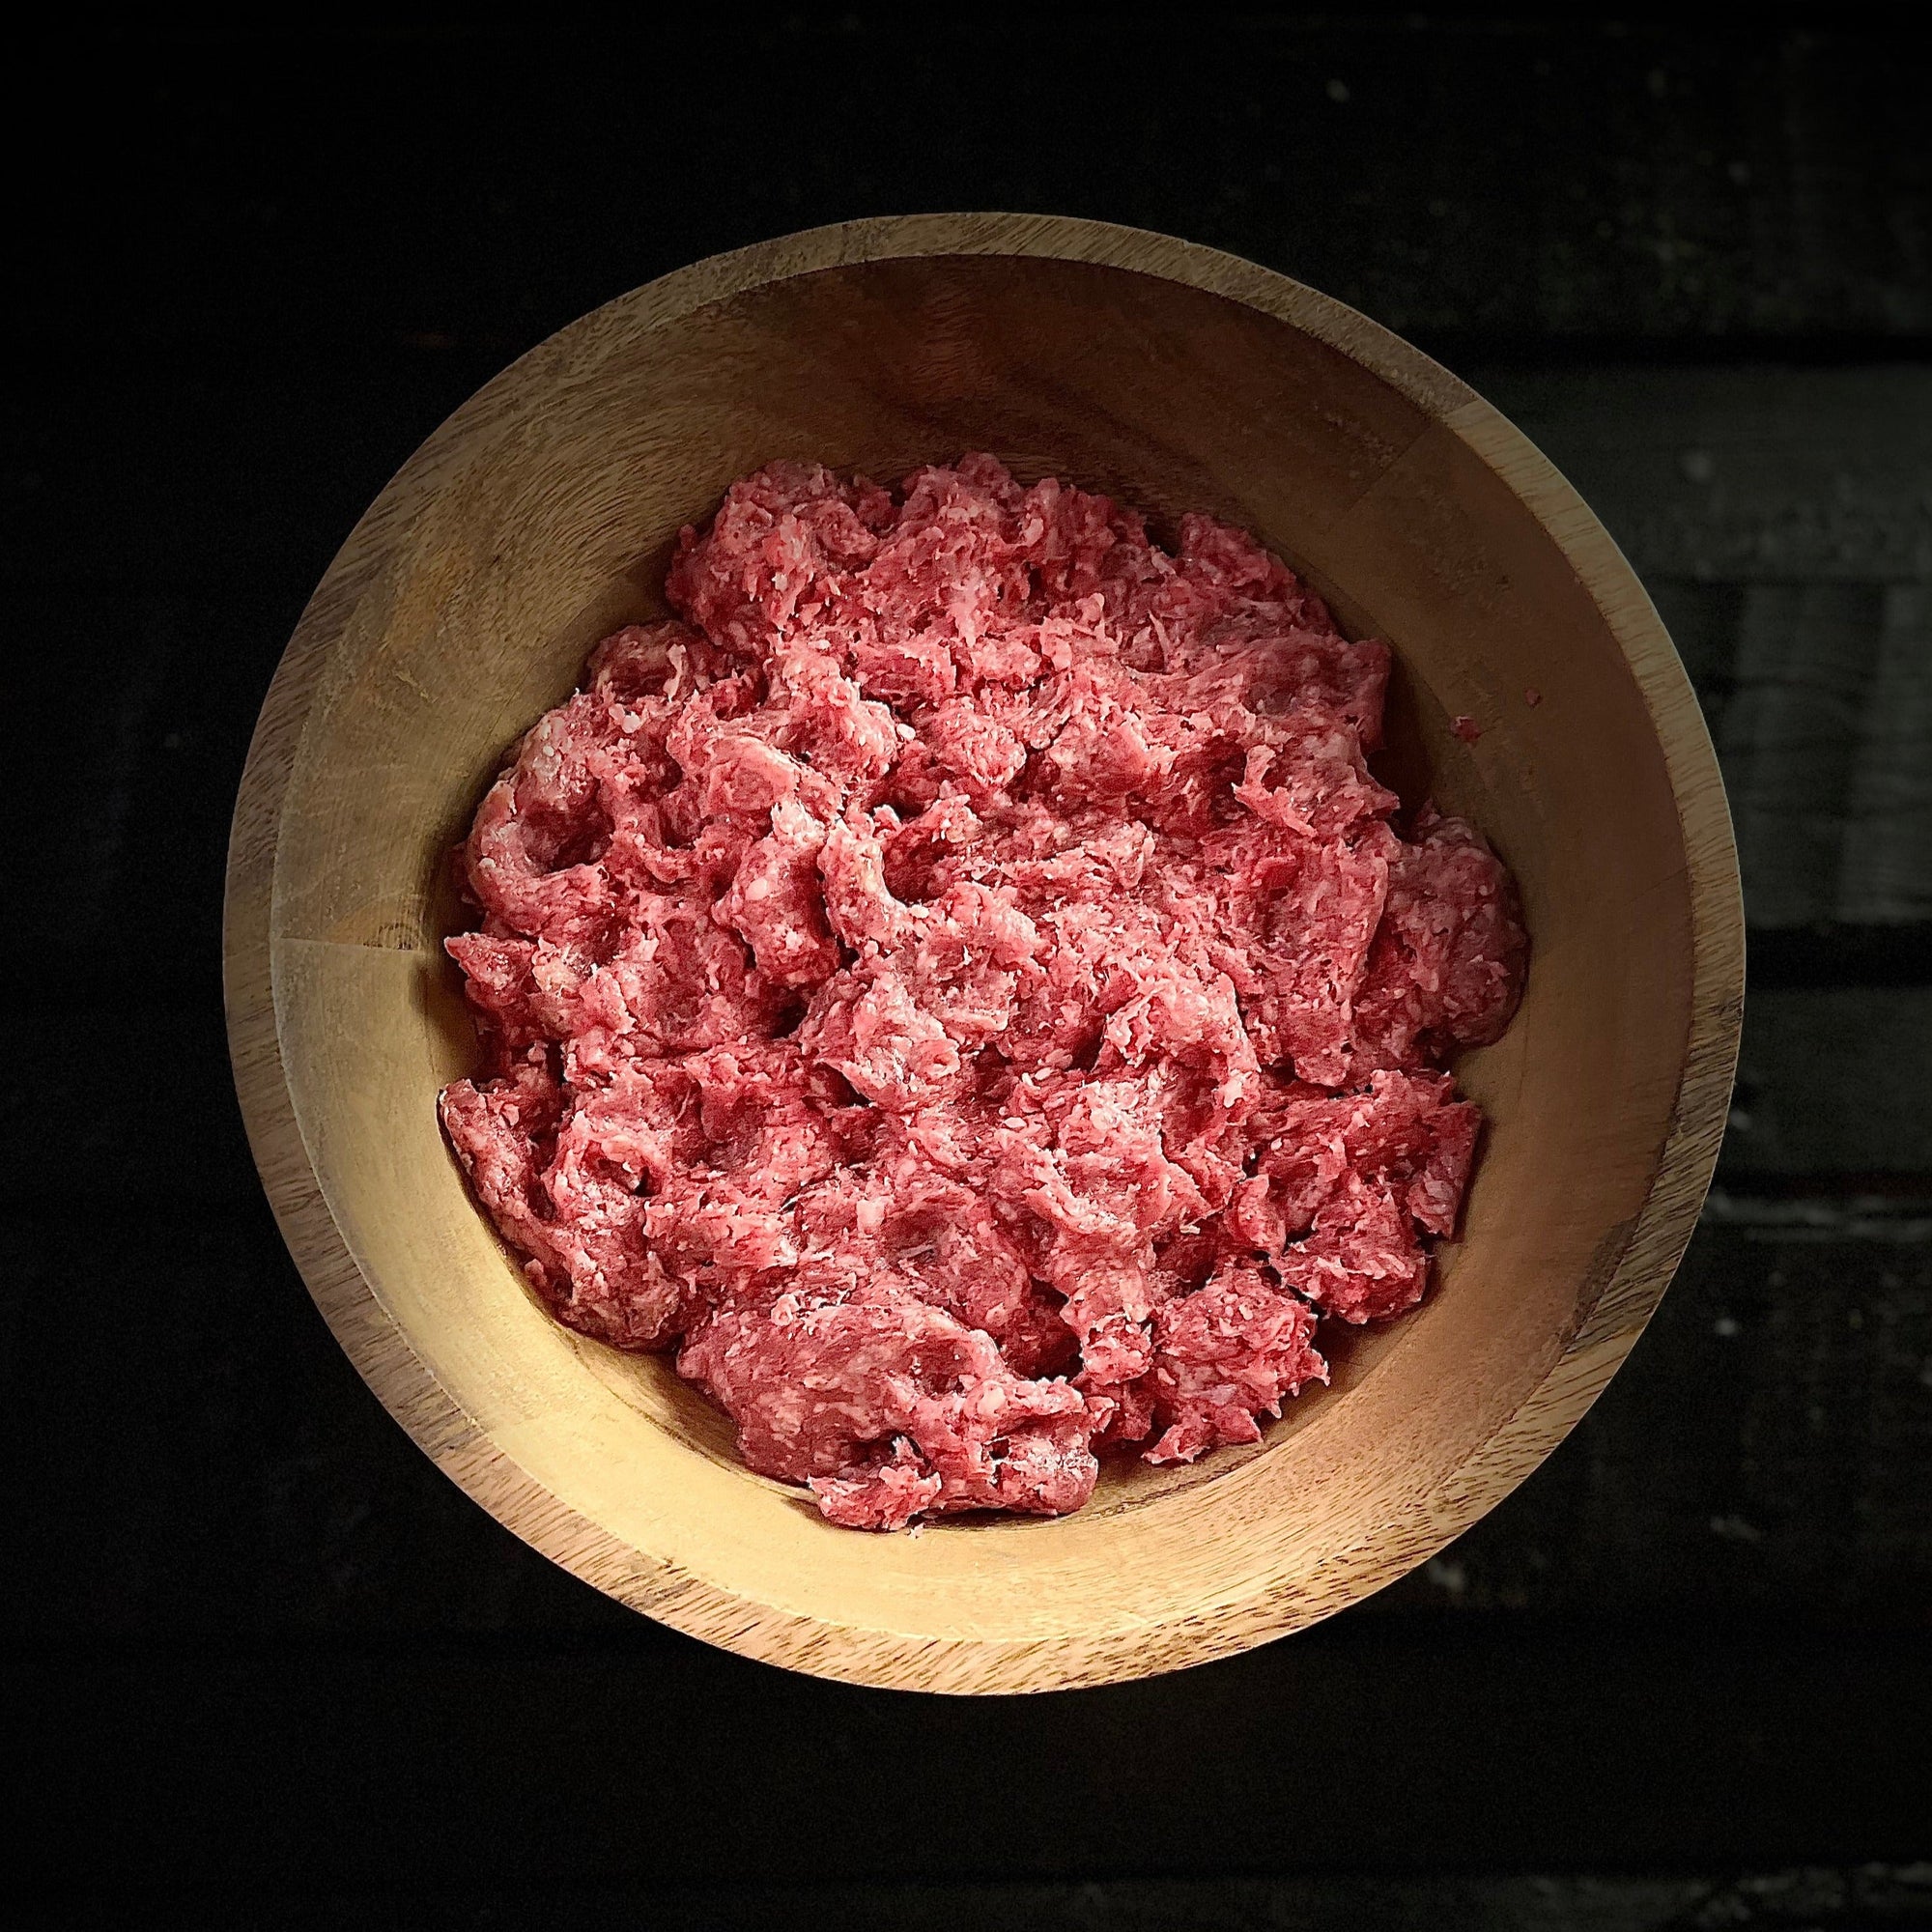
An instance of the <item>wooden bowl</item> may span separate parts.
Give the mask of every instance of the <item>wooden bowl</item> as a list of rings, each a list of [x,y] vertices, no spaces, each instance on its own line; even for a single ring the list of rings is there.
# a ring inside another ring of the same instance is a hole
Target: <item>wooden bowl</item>
[[[1707,1190],[1731,1083],[1742,999],[1742,927],[1734,849],[1714,753],[1683,669],[1646,595],[1592,514],[1529,442],[1453,376],[1355,312],[1249,263],[1158,236],[1077,220],[994,215],[888,219],[817,230],[697,264],[612,302],[543,343],[477,394],[424,444],[358,524],[305,611],[264,707],[235,814],[225,945],[232,1056],[257,1159],[288,1241],[324,1314],[369,1383],[428,1454],[495,1516],[581,1577],[683,1631],[765,1661],[866,1684],[967,1692],[1098,1685],[1227,1655],[1323,1618],[1407,1571],[1494,1505],[1563,1437],[1620,1363],[1665,1288]],[[782,456],[887,477],[985,447],[1029,479],[1051,470],[1168,518],[1198,507],[1252,528],[1329,596],[1345,628],[1392,639],[1399,657],[1388,770],[1412,803],[1427,789],[1484,827],[1520,879],[1535,952],[1524,1003],[1509,1034],[1458,1069],[1492,1120],[1460,1242],[1419,1311],[1343,1349],[1333,1388],[1304,1395],[1260,1445],[1180,1468],[1113,1465],[1088,1509],[1063,1520],[961,1520],[895,1537],[833,1529],[800,1494],[741,1466],[726,1424],[659,1358],[631,1358],[571,1335],[542,1312],[471,1200],[438,1128],[434,1096],[475,1051],[442,937],[464,923],[446,859],[510,742],[571,689],[589,646],[619,622],[662,613],[661,580],[678,526],[706,517],[731,478]],[[1473,747],[1450,732],[1455,713],[1483,726]]]

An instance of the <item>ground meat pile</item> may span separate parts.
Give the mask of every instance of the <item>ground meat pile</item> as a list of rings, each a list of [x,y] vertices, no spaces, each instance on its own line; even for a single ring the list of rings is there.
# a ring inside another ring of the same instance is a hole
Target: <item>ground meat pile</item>
[[[448,941],[480,1025],[487,1068],[441,1094],[441,1121],[478,1197],[560,1321],[621,1350],[664,1350],[731,1416],[752,1467],[809,1487],[832,1521],[880,1530],[957,1510],[1073,1511],[1094,1490],[1099,1451],[1130,1447],[1160,1463],[1260,1438],[1260,1421],[1326,1372],[1318,1328],[1394,1317],[1425,1294],[1433,1241],[1452,1235],[1480,1123],[1439,1065],[1455,1048],[1494,1039],[1517,1005],[1526,950],[1508,875],[1473,829],[1425,808],[1400,837],[1397,799],[1371,775],[1390,658],[1384,643],[1345,639],[1319,598],[1245,533],[1195,515],[1169,554],[1128,508],[1050,479],[1026,488],[984,454],[884,487],[792,463],[734,484],[708,529],[685,531],[667,586],[677,620],[618,631],[596,649],[582,689],[529,731],[481,807],[463,856],[481,928]]]

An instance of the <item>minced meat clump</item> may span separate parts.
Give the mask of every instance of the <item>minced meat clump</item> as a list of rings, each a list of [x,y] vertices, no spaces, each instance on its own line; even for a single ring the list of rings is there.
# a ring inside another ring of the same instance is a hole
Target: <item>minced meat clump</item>
[[[1433,1242],[1452,1236],[1480,1124],[1439,1066],[1456,1048],[1494,1039],[1517,1005],[1527,952],[1509,876],[1474,829],[1426,808],[1399,835],[1396,800],[1364,762],[1378,742],[1389,649],[1342,637],[1321,601],[1248,534],[1188,516],[1170,554],[1129,508],[1050,478],[1024,489],[989,455],[882,486],[786,462],[735,483],[707,529],[684,531],[667,586],[676,620],[617,631],[595,650],[582,689],[529,730],[479,810],[463,857],[481,926],[448,941],[480,1027],[485,1069],[442,1093],[441,1121],[477,1195],[558,1321],[621,1350],[662,1350],[731,1416],[751,1467],[810,1488],[834,1522],[880,1530],[953,1510],[1074,1511],[1113,1447],[1169,1463],[1245,1442],[1306,1383],[1327,1379],[1320,1325],[1394,1317],[1425,1294]]]

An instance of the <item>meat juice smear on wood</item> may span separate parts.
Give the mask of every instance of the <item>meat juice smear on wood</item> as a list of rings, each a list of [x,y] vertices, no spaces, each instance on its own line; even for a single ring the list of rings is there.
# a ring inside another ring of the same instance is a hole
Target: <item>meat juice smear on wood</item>
[[[1321,601],[1244,532],[1187,516],[1170,555],[1126,507],[1050,479],[1026,488],[983,454],[913,473],[898,492],[785,463],[735,483],[707,529],[684,531],[667,588],[678,620],[616,632],[593,653],[582,688],[529,731],[481,807],[463,853],[481,929],[449,940],[481,1030],[485,1071],[443,1092],[440,1117],[475,1192],[558,1321],[621,1350],[664,1350],[732,1417],[750,1466],[810,1487],[833,1522],[880,1530],[961,1509],[1065,1513],[1086,1502],[1109,1448],[1169,1463],[1260,1437],[1259,1420],[1326,1371],[1317,1327],[1394,1317],[1424,1295],[1435,1240],[1452,1236],[1480,1124],[1439,1065],[1457,1047],[1493,1040],[1517,1006],[1527,951],[1509,876],[1472,827],[1424,808],[1403,838],[1364,754],[1378,746],[1388,648],[1342,637]]]

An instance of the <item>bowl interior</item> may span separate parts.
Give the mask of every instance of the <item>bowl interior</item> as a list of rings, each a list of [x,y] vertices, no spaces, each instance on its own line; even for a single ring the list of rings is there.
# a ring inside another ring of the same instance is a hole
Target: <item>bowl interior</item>
[[[877,260],[790,275],[691,307],[630,297],[554,337],[465,407],[372,510],[382,540],[345,554],[328,592],[340,637],[320,667],[281,808],[270,920],[275,1019],[295,1119],[328,1208],[377,1303],[495,1456],[510,1459],[572,1522],[628,1553],[629,1593],[678,1622],[680,1602],[745,1605],[744,1625],[802,1634],[763,1651],[821,1668],[842,1633],[1021,1651],[1079,1635],[1129,1673],[1162,1632],[1213,1629],[1263,1602],[1292,1603],[1280,1629],[1333,1608],[1426,1554],[1473,1514],[1466,1469],[1593,1322],[1657,1174],[1684,1066],[1692,985],[1692,885],[1659,730],[1609,621],[1549,532],[1466,434],[1488,412],[1429,365],[1402,387],[1291,322],[1180,281],[1090,262],[991,254]],[[1385,777],[1478,822],[1519,877],[1534,952],[1525,1002],[1510,1033],[1456,1069],[1491,1120],[1460,1245],[1444,1250],[1438,1289],[1417,1313],[1342,1348],[1334,1388],[1303,1397],[1260,1446],[1171,1471],[1115,1463],[1088,1512],[1058,1522],[963,1520],[915,1535],[874,1539],[830,1528],[799,1495],[740,1466],[725,1424],[660,1360],[618,1356],[550,1322],[469,1200],[434,1118],[437,1088],[470,1067],[474,1045],[440,938],[463,923],[447,858],[509,743],[572,688],[590,644],[619,622],[662,614],[661,577],[680,526],[704,519],[731,478],[781,456],[888,477],[983,447],[1027,479],[1051,471],[1119,495],[1165,525],[1195,508],[1251,527],[1328,596],[1348,630],[1389,638],[1400,658]],[[1482,725],[1473,747],[1449,731],[1455,713]]]

